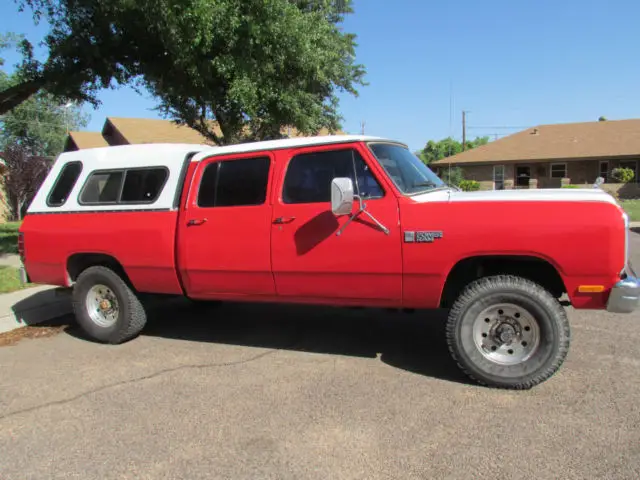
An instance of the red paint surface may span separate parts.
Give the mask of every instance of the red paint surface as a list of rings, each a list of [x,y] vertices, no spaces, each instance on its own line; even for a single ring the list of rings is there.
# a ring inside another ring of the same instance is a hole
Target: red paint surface
[[[67,286],[67,260],[76,253],[101,253],[111,256],[121,263],[136,289],[145,292],[186,294],[198,298],[239,298],[249,301],[278,301],[343,305],[438,307],[446,277],[457,262],[476,255],[527,255],[545,259],[558,269],[575,308],[603,308],[624,262],[624,231],[618,207],[606,203],[554,202],[446,202],[418,203],[410,197],[401,196],[363,145],[356,146],[386,192],[384,198],[367,201],[368,210],[391,231],[387,236],[364,215],[349,225],[339,237],[335,233],[348,217],[334,217],[328,204],[286,205],[280,195],[287,163],[295,153],[341,147],[337,145],[273,151],[267,203],[253,207],[197,208],[197,187],[204,164],[190,164],[179,211],[46,214],[27,215],[23,223],[25,264],[32,282]],[[431,243],[402,243],[403,230],[443,231],[443,237]],[[577,287],[582,284],[606,285],[607,291],[597,294],[577,294]],[[197,226],[187,226],[188,221],[207,219]],[[278,216],[288,219],[285,224],[272,223]]]
[[[32,281],[39,283],[67,286],[67,261],[74,253],[97,253],[111,256],[118,260],[137,289],[141,291],[168,294],[180,294],[181,290],[175,268],[174,252],[177,212],[124,212],[102,213],[39,214],[26,216],[21,227],[25,243],[25,266]]]

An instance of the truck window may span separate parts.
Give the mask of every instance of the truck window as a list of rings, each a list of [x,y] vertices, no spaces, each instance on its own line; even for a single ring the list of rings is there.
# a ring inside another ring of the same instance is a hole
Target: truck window
[[[384,196],[384,191],[359,153],[353,149],[342,149],[296,155],[290,161],[285,178],[283,189],[283,202],[289,204],[330,202],[331,198],[330,184],[334,177],[350,177],[354,184],[354,191],[359,191],[362,197],[368,199],[380,198]]]
[[[168,170],[163,167],[157,167],[153,168],[129,169],[125,172],[125,179],[120,201],[128,203],[151,203],[155,201],[162,190],[168,177]]]
[[[201,179],[198,195],[198,207],[204,207],[254,206],[263,204],[266,199],[270,159],[266,157],[251,158],[213,162],[206,166]]]
[[[47,201],[48,206],[53,207],[60,207],[65,203],[69,195],[73,189],[78,179],[83,167],[81,161],[73,161],[64,165],[52,188]]]
[[[123,170],[115,170],[113,171],[103,171],[93,172],[90,176],[83,189],[80,196],[80,204],[102,204],[117,203],[123,176]]]

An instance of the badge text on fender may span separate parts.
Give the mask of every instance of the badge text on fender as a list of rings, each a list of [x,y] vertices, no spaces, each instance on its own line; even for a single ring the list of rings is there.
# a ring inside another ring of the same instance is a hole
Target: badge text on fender
[[[404,231],[404,241],[407,243],[432,243],[436,239],[443,237],[443,231]]]

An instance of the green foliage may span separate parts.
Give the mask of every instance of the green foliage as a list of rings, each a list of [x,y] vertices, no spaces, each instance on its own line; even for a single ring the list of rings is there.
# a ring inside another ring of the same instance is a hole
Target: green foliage
[[[634,173],[632,169],[628,168],[616,168],[612,170],[611,174],[614,179],[621,183],[627,183],[634,179]]]
[[[466,191],[476,191],[480,190],[480,184],[478,181],[474,180],[461,180],[458,186],[459,186],[461,190]]]
[[[79,106],[71,104],[67,107],[47,92],[40,91],[0,117],[0,151],[4,151],[13,145],[19,145],[31,155],[40,156],[55,156],[62,152],[68,130],[76,130],[86,126],[88,122],[88,116],[82,113]],[[0,69],[0,91],[20,83],[26,73],[19,67],[15,72],[10,75]],[[16,44],[20,40],[19,36],[12,34],[0,35],[0,50]]]
[[[351,0],[54,0],[16,0],[21,8],[31,7],[35,20],[44,19],[52,27],[44,42],[50,56],[43,63],[34,59],[30,44],[23,42],[23,60],[24,81],[13,88],[0,92],[0,114],[18,100],[42,88],[58,97],[98,104],[96,92],[114,85],[131,85],[150,92],[158,99],[158,108],[165,116],[193,127],[218,144],[280,136],[281,126],[292,126],[302,133],[314,133],[323,128],[334,131],[340,128],[341,117],[338,111],[338,94],[343,91],[357,96],[357,85],[364,85],[365,67],[355,63],[355,35],[344,32],[340,24],[345,14],[352,12]],[[215,130],[212,120],[217,121],[221,131]]]
[[[437,141],[429,140],[420,154],[416,155],[427,165],[433,161],[455,155],[462,152],[462,143],[450,137]],[[477,137],[476,139],[466,142],[466,151],[488,143],[489,139],[488,137]]]
[[[446,184],[455,186],[459,186],[464,181],[463,170],[459,167],[453,167],[449,168],[444,166],[441,171],[440,177]]]
[[[21,224],[20,222],[8,222],[0,225],[0,255],[11,254],[17,254],[18,232],[19,228]]]
[[[622,207],[629,216],[630,221],[640,221],[640,200],[636,199],[631,199],[629,200],[621,200],[620,202]]]
[[[578,185],[572,184],[564,184],[566,185],[562,185],[561,188],[585,188],[585,186]]]

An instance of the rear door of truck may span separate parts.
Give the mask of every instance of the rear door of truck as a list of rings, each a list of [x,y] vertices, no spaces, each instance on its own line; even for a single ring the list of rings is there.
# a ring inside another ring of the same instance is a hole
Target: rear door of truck
[[[179,219],[177,261],[184,288],[188,296],[201,299],[253,295],[275,295],[275,289],[271,265],[271,247],[270,243],[272,208],[269,192],[271,188],[274,158],[271,152],[252,152],[205,158],[196,165],[186,197],[186,205]]]

